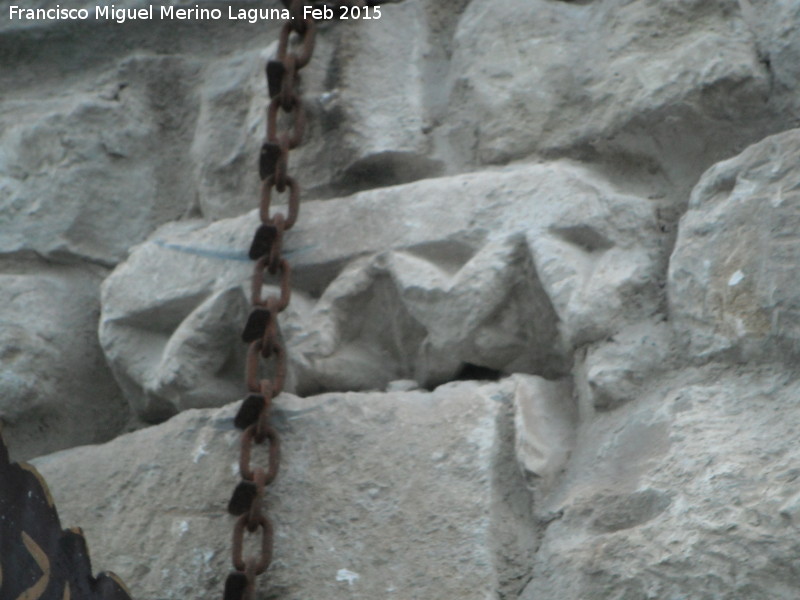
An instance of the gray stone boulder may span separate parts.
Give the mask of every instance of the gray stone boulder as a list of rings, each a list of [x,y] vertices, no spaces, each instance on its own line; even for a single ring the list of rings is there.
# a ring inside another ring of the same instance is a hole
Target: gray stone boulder
[[[73,260],[77,258],[110,266],[118,262],[132,245],[144,239],[154,228],[187,212],[192,194],[190,187],[182,185],[180,163],[186,159],[178,152],[170,151],[172,138],[190,119],[195,109],[181,106],[180,86],[171,90],[169,99],[164,96],[163,81],[171,76],[179,80],[190,75],[197,65],[169,57],[139,57],[123,60],[114,71],[98,76],[90,90],[43,97],[8,100],[0,105],[0,213],[0,253],[33,252],[48,257]]]
[[[677,242],[670,262],[668,287],[671,318],[682,342],[694,359],[703,361],[715,358],[738,361],[795,360],[800,346],[800,294],[796,274],[800,253],[797,212],[800,206],[800,170],[800,130],[791,130],[756,143],[740,155],[716,165],[707,171],[692,193],[689,209],[681,221]]]
[[[794,2],[715,0],[668,2],[514,0],[501,3],[483,0],[469,3],[457,26],[448,79],[451,105],[439,133],[465,164],[496,164],[534,154],[577,157],[595,163],[622,182],[645,181],[650,194],[670,197],[672,203],[683,205],[690,187],[707,167],[767,135],[796,125],[800,114],[794,83],[798,77],[798,7]]]
[[[669,324],[658,318],[651,321],[645,321],[626,326],[606,340],[590,345],[576,363],[575,370],[584,418],[589,419],[594,411],[612,410],[625,403],[633,401],[646,394],[647,387],[654,378],[676,366],[681,361],[677,358],[673,331]]]
[[[570,463],[555,489],[536,504],[536,514],[549,524],[533,563],[532,578],[521,598],[525,600],[572,598],[604,600],[611,598],[691,598],[788,600],[796,596],[798,503],[796,434],[800,415],[797,400],[800,386],[789,374],[776,374],[774,369],[753,369],[736,374],[713,366],[700,371],[685,369],[651,382],[647,393],[634,402],[582,424]]]
[[[409,182],[437,175],[447,170],[448,158],[435,155],[434,148],[435,140],[430,134],[434,121],[432,97],[439,93],[441,82],[430,73],[431,57],[436,51],[433,30],[435,26],[425,2],[402,2],[381,4],[381,18],[377,20],[348,20],[320,24],[319,46],[312,63],[303,73],[309,119],[308,142],[292,153],[292,167],[300,176],[311,197],[336,197],[363,190]]]
[[[568,380],[550,381],[537,376],[515,375],[509,379],[516,386],[514,400],[515,451],[520,470],[540,495],[548,491],[561,476],[568,463],[574,448],[579,414],[573,393],[572,382]]]
[[[558,378],[570,370],[572,348],[603,339],[626,325],[651,315],[657,304],[656,278],[662,259],[653,208],[646,200],[622,194],[578,165],[564,162],[517,167],[380,189],[337,200],[303,204],[297,227],[286,235],[286,252],[293,265],[294,299],[282,322],[291,360],[291,387],[302,394],[327,390],[384,389],[391,380],[411,378],[431,386],[456,376],[466,364],[507,372],[523,372]],[[252,214],[204,227],[194,222],[165,228],[140,247],[104,282],[100,338],[110,363],[138,414],[153,421],[184,408],[218,405],[232,399],[240,388],[242,348],[234,339],[244,320],[250,265],[243,256],[257,221]]]
[[[196,183],[198,212],[209,218],[218,218],[236,215],[248,211],[257,205],[259,194],[259,180],[257,168],[257,156],[265,135],[266,85],[263,71],[264,65],[276,47],[272,44],[270,52],[263,49],[240,53],[235,56],[211,62],[204,71],[204,78],[199,88],[199,114],[190,140],[193,177],[190,184]]]
[[[438,388],[435,392],[331,394],[303,399],[285,394],[278,398],[274,418],[282,439],[282,462],[277,481],[267,489],[266,508],[275,525],[274,563],[259,583],[260,593],[297,598],[489,598],[499,593],[518,595],[535,546],[537,526],[531,518],[529,497],[515,463],[512,412],[515,385],[462,382]],[[81,524],[93,554],[125,581],[135,598],[147,600],[184,596],[201,599],[219,598],[230,564],[230,541],[234,519],[224,509],[238,478],[238,431],[231,426],[236,404],[219,409],[186,411],[163,424],[120,437],[104,445],[77,448],[35,460],[35,465],[48,481],[64,525]],[[253,455],[256,462],[266,459],[263,449],[256,445]]]
[[[247,302],[242,288],[251,268],[243,252],[237,250],[245,245],[244,235],[233,241],[223,222],[203,229],[201,223],[189,222],[167,226],[146,243],[134,249],[129,260],[125,261],[103,282],[101,300],[105,307],[100,318],[99,338],[115,376],[135,412],[150,421],[162,420],[183,409],[224,405],[237,397],[243,388],[243,362],[245,347],[236,340],[247,315]],[[196,231],[203,232],[199,240]]]
[[[99,285],[104,273],[102,269],[77,266],[52,266],[35,259],[0,262],[0,304],[3,308],[0,324],[0,419],[5,437],[12,449],[12,458],[19,460],[77,445],[106,441],[119,433],[128,419],[129,409],[104,359],[96,334],[96,321],[99,314]]]

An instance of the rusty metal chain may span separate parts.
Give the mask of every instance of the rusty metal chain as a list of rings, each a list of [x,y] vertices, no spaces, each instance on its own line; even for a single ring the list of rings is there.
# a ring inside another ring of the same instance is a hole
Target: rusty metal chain
[[[251,311],[242,334],[243,341],[248,344],[245,379],[249,395],[244,399],[234,420],[235,427],[242,429],[239,465],[241,480],[235,489],[227,510],[237,518],[233,529],[232,560],[234,569],[225,580],[224,600],[253,600],[256,577],[268,569],[272,560],[274,533],[273,523],[262,511],[265,488],[274,481],[278,473],[280,458],[280,441],[277,431],[269,424],[273,399],[282,392],[286,374],[286,353],[278,323],[278,316],[289,304],[291,293],[291,266],[282,256],[283,235],[295,224],[299,214],[300,186],[289,173],[289,152],[302,143],[307,123],[303,101],[298,91],[300,70],[307,66],[314,52],[316,24],[313,18],[305,18],[306,0],[281,0],[292,16],[282,26],[275,58],[266,64],[266,76],[270,101],[267,110],[266,139],[262,145],[259,158],[261,186],[259,215],[261,224],[256,231],[248,253],[255,264],[251,282]],[[333,8],[374,6],[379,3],[371,0],[321,1],[309,0],[308,6]],[[265,443],[268,448],[267,468],[251,465],[253,446]],[[261,538],[259,555],[244,557],[244,536],[258,534]],[[280,294],[262,297],[265,274],[279,278]],[[272,211],[273,194],[287,194],[287,214]],[[259,371],[263,361],[273,368],[271,378],[262,378]]]
[[[299,71],[309,63],[314,50],[316,27],[314,20],[303,17],[305,1],[287,0],[285,4],[293,18],[285,22],[281,30],[276,58],[267,63],[266,72],[270,101],[267,111],[267,132],[259,157],[260,193],[260,221],[249,250],[249,256],[255,263],[251,283],[251,311],[242,334],[243,341],[248,344],[245,380],[249,394],[242,403],[234,421],[236,427],[242,429],[239,465],[241,482],[236,486],[227,510],[237,518],[233,529],[232,560],[234,571],[230,573],[225,583],[224,600],[249,600],[254,597],[256,576],[266,572],[272,560],[274,532],[273,523],[262,511],[265,489],[277,476],[280,458],[280,441],[277,431],[269,424],[272,401],[283,389],[286,370],[286,352],[279,329],[278,316],[289,304],[291,292],[291,267],[282,256],[283,234],[295,224],[299,213],[300,191],[298,183],[289,174],[289,151],[301,145],[306,125],[306,117],[303,102],[298,91]],[[253,445],[265,443],[268,448],[268,467],[252,466]],[[263,285],[266,274],[279,278],[281,295],[264,297]],[[247,534],[260,536],[260,549],[256,556],[244,556],[244,541]],[[273,195],[287,193],[287,214],[272,211]],[[262,361],[273,368],[271,378],[261,378]]]

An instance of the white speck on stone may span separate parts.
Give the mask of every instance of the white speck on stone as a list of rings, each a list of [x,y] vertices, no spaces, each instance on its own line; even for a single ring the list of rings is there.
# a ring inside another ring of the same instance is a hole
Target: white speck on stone
[[[174,535],[182,536],[189,531],[189,525],[186,520],[182,520],[178,522],[173,521],[172,527],[171,528]]]
[[[747,334],[747,328],[744,322],[741,318],[737,317],[734,320],[734,328],[738,336],[743,336]]]
[[[728,286],[735,286],[743,280],[745,276],[741,270],[738,270],[732,274],[728,282]]]
[[[231,464],[231,472],[234,476],[239,474],[239,462],[235,462]]]
[[[320,99],[322,104],[324,105],[328,105],[329,104],[336,99],[337,94],[336,94],[332,92],[325,92],[320,95]]]
[[[337,572],[336,579],[339,582],[346,582],[351,585],[360,578],[360,575],[354,572],[350,571],[346,569],[341,569]]]
[[[199,462],[202,457],[207,455],[206,447],[205,443],[201,443],[195,451],[193,458],[193,461],[195,464]]]

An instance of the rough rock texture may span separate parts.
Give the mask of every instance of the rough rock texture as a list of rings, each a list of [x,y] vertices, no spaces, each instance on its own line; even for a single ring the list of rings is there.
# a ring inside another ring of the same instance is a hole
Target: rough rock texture
[[[651,194],[685,193],[706,167],[766,135],[797,123],[796,60],[800,45],[794,32],[800,13],[796,2],[728,0],[570,2],[514,0],[498,3],[487,0],[471,1],[457,27],[450,76],[452,109],[444,123],[454,147],[461,148],[466,162],[498,163],[536,153],[577,156],[601,163],[624,179],[647,178]],[[675,195],[672,200],[685,203],[685,198]]]
[[[797,286],[797,266],[800,261],[800,169],[800,130],[792,130],[766,139],[738,156],[718,164],[705,173],[693,192],[689,208],[682,220],[677,243],[670,265],[669,293],[671,309],[675,322],[692,355],[702,359],[718,356],[740,361],[772,359],[793,361],[800,350],[800,297]]]
[[[513,595],[521,592],[520,570],[527,568],[539,528],[530,516],[530,503],[520,474],[513,466],[512,402],[518,386],[511,380],[501,384],[455,383],[428,392],[327,394],[303,399],[285,394],[277,405],[275,422],[282,437],[282,471],[266,502],[275,524],[275,561],[260,593],[288,598],[492,598],[498,589]],[[93,554],[128,583],[134,598],[217,597],[230,562],[229,539],[234,519],[222,512],[239,471],[233,458],[240,436],[232,425],[235,404],[220,409],[187,411],[164,424],[120,437],[103,446],[77,448],[36,460],[35,465],[50,483],[64,524],[82,523]],[[85,496],[102,487],[104,500],[96,502]],[[256,462],[265,455],[258,449],[254,453]]]
[[[19,460],[79,444],[106,441],[118,433],[128,418],[128,407],[105,362],[94,331],[99,313],[98,286],[104,274],[102,268],[54,266],[31,259],[0,263],[0,304],[3,308],[0,323],[0,420],[14,460]]]
[[[0,139],[0,204],[3,215],[0,225],[0,252],[34,251],[47,257],[76,258],[112,265],[124,256],[129,246],[145,237],[156,226],[185,212],[192,191],[181,187],[174,175],[184,157],[180,155],[154,161],[152,153],[163,150],[192,117],[194,110],[178,110],[175,104],[182,104],[181,86],[169,90],[172,109],[165,105],[161,113],[154,113],[153,104],[165,103],[163,83],[168,77],[180,81],[193,76],[198,66],[168,57],[131,57],[121,62],[113,74],[105,74],[92,92],[75,93],[63,98],[12,99],[0,105],[2,132]]]
[[[621,194],[577,165],[556,163],[499,170],[488,176],[457,176],[366,192],[339,201],[304,204],[301,221],[287,242],[297,289],[293,310],[284,322],[296,390],[306,393],[323,389],[382,389],[393,379],[413,377],[421,384],[434,384],[454,377],[466,363],[506,372],[538,373],[550,377],[568,373],[573,346],[605,338],[623,325],[648,316],[654,302],[646,300],[658,275],[659,252],[653,208],[644,200]],[[247,246],[255,217],[251,215],[201,228],[196,224],[166,228],[132,251],[131,258],[104,283],[100,337],[110,362],[139,413],[147,420],[182,408],[220,405],[235,396],[243,366],[236,331],[245,318],[248,265],[238,250]],[[153,272],[169,285],[152,286]],[[353,223],[358,223],[358,235],[346,235]],[[460,210],[454,215],[446,208],[457,204]]]
[[[522,598],[526,600],[795,599],[797,595],[796,362],[798,353],[797,194],[800,157],[800,4],[792,0],[406,0],[384,4],[382,20],[321,23],[315,57],[302,76],[308,119],[307,142],[291,154],[290,169],[304,187],[301,217],[284,242],[294,270],[292,307],[281,315],[293,394],[280,399],[288,459],[269,504],[283,528],[269,591],[276,597]],[[107,439],[123,429],[173,419],[111,443],[42,459],[58,499],[120,565],[112,567],[143,584],[142,600],[169,596],[218,598],[225,570],[229,520],[220,514],[232,483],[233,439],[224,406],[242,394],[242,345],[236,340],[248,309],[246,249],[256,224],[256,158],[264,129],[263,61],[274,52],[279,22],[21,22],[0,22],[0,300],[2,420],[16,457]],[[454,565],[438,588],[410,588],[435,577],[441,554]],[[451,420],[418,421],[439,397]],[[500,379],[495,384],[436,385],[466,378]],[[346,560],[333,559],[328,538],[334,534]],[[212,460],[223,461],[197,478],[187,474]],[[393,506],[409,520],[379,522]],[[416,498],[427,513],[416,515],[404,503]],[[172,561],[151,560],[164,547]],[[116,382],[100,361],[100,345]]]
[[[538,489],[547,489],[561,474],[569,460],[574,447],[577,421],[577,408],[573,398],[572,387],[569,381],[550,381],[537,376],[528,377],[517,375],[514,411],[516,437],[515,442],[516,458],[522,470],[532,480],[538,479]]]
[[[539,502],[536,510],[552,518],[536,557],[532,579],[521,599],[579,598],[583,600],[689,598],[722,600],[791,598],[796,595],[799,545],[796,537],[798,500],[796,438],[800,421],[796,399],[799,391],[797,379],[775,369],[732,371],[708,367],[701,371],[686,369],[664,381],[651,381],[652,390],[615,412],[605,413],[581,427],[576,451],[559,487]]]
[[[643,321],[623,328],[608,341],[594,345],[587,350],[579,368],[581,375],[578,379],[593,409],[599,411],[610,410],[635,399],[641,395],[652,378],[676,367],[674,334],[668,324],[659,320],[655,322]]]

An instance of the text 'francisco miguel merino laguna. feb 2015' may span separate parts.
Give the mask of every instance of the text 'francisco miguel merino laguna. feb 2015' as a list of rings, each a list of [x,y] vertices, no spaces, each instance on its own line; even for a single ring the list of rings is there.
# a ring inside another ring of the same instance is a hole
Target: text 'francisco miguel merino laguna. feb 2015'
[[[229,5],[226,9],[214,8],[203,8],[196,4],[192,7],[160,6],[149,5],[141,8],[120,8],[113,5],[98,5],[91,8],[66,8],[57,4],[54,8],[27,8],[14,5],[8,7],[9,20],[38,21],[67,20],[110,20],[120,24],[135,20],[170,20],[174,21],[197,20],[237,20],[252,23],[270,20],[288,20],[292,18],[289,10],[284,8],[235,8]],[[342,7],[346,14],[334,14],[334,9],[305,6],[303,18],[325,19],[342,18],[365,19],[380,19],[380,7],[376,6],[353,9]]]

